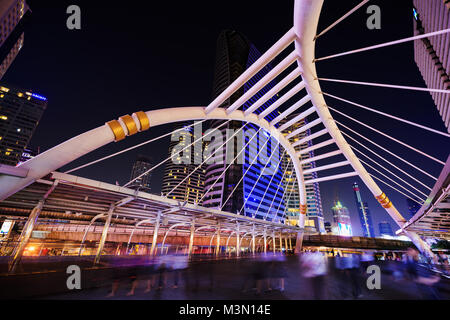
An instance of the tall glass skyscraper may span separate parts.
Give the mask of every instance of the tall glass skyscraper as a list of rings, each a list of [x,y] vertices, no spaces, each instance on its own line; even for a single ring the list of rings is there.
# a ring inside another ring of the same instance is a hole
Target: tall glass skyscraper
[[[307,205],[307,218],[305,221],[305,226],[313,228],[318,232],[325,233],[325,230],[320,192],[319,183],[314,183],[305,185]],[[285,177],[285,187],[289,189],[285,192],[286,216],[289,217],[288,222],[295,225],[298,223],[298,217],[300,213],[300,202],[298,186],[295,180],[295,172],[292,177],[294,179],[289,179],[290,176]],[[286,129],[285,136],[296,130],[308,124],[307,119],[303,119]],[[309,129],[304,132],[298,134],[291,138],[291,142],[295,142],[305,138],[306,137],[311,134]],[[295,151],[299,152],[313,146],[313,142],[310,140],[300,145],[295,147]],[[314,151],[310,151],[302,154],[301,160],[305,160],[314,157]],[[305,180],[313,179],[317,179],[317,171],[304,175]],[[315,167],[315,162],[313,161],[302,165],[302,169],[307,170]],[[281,121],[280,125],[298,116],[298,113],[296,113]],[[286,155],[283,160],[283,171],[286,167],[289,160]]]
[[[240,210],[244,202],[243,197],[242,184],[239,185],[231,198],[224,204],[226,200],[235,187],[241,176],[242,172],[242,164],[232,164],[225,174],[222,174],[227,166],[226,160],[231,156],[226,154],[228,150],[236,150],[236,148],[226,147],[222,148],[222,154],[214,157],[214,163],[207,165],[205,175],[205,180],[204,191],[206,194],[202,204],[206,207],[223,208],[223,210],[235,213]],[[212,99],[216,98],[221,93],[235,80],[244,72],[248,60],[249,44],[248,40],[240,33],[230,30],[224,30],[220,34],[217,40],[216,55]],[[210,122],[210,128],[220,128],[223,137],[227,137],[227,130],[237,130],[241,128],[242,123],[238,121],[233,121],[221,126],[225,121],[219,120]],[[244,89],[240,88],[219,107],[225,108],[229,106],[239,98],[243,93]],[[210,150],[217,150],[224,141],[216,141],[215,139],[209,143]],[[231,142],[236,147],[236,138]]]
[[[0,3],[0,79],[2,78],[12,63],[23,46],[24,38],[24,29],[25,25],[29,20],[30,12],[26,3],[25,0],[1,0]]]
[[[245,203],[245,215],[265,218],[269,220],[277,219],[284,216],[285,210],[285,203],[283,196],[285,188],[285,184],[282,180],[284,169],[281,162],[281,148],[279,148],[275,139],[270,139],[269,134],[262,132],[259,136],[251,141],[245,150],[245,156],[242,175],[247,172],[243,180],[243,188]],[[257,73],[254,77],[244,84],[244,92],[246,92],[271,70],[270,64]],[[262,89],[243,105],[243,111],[248,108],[273,87],[276,84],[272,81]],[[250,44],[248,59],[247,64],[247,68],[251,66],[261,55],[254,45]],[[254,112],[259,115],[262,112],[278,99],[276,95],[269,99],[256,110]],[[279,114],[275,110],[263,118],[270,122]],[[255,133],[259,128],[252,124],[248,124],[244,129],[245,133],[252,128]],[[261,151],[259,160],[266,158],[269,164],[257,160],[253,161],[255,156]],[[266,147],[261,150],[267,141]]]
[[[366,202],[363,202],[360,192],[358,184],[355,182],[353,185],[353,189],[355,196],[356,203],[358,211],[362,229],[364,238],[365,237],[374,237],[375,235],[372,222],[371,215]]]
[[[185,201],[192,204],[196,203],[201,204],[201,199],[204,193],[205,169],[205,165],[197,169],[198,164],[202,163],[201,155],[197,149],[193,146],[179,153],[176,158],[173,151],[176,145],[182,150],[192,142],[196,141],[199,137],[200,131],[198,134],[194,128],[190,126],[191,122],[184,122],[175,124],[174,128],[177,132],[178,140],[169,142],[169,155],[173,158],[166,163],[163,179],[162,191],[162,195],[174,200]],[[183,159],[180,157],[186,157]]]
[[[223,207],[223,210],[235,213],[240,212],[248,216],[253,216],[270,220],[283,215],[284,211],[284,203],[282,197],[284,190],[281,179],[282,175],[281,166],[272,165],[265,169],[265,164],[257,161],[250,167],[252,161],[267,138],[262,134],[252,140],[245,149],[243,164],[233,163],[223,176],[222,174],[228,165],[226,159],[232,159],[240,151],[238,146],[237,139],[233,140],[234,148],[228,147],[223,149],[223,162],[207,165],[205,176],[205,198],[202,204],[207,207]],[[262,55],[248,40],[243,34],[230,30],[224,30],[218,37],[213,92],[214,99]],[[228,107],[247,91],[261,78],[270,71],[270,65],[258,73],[220,106],[224,108]],[[223,137],[227,137],[226,130],[239,130],[242,126],[242,122],[232,121],[220,128]],[[253,102],[272,88],[274,84],[269,84],[243,105],[244,110],[253,104]],[[274,96],[258,109],[255,113],[259,113],[277,100]],[[249,124],[243,128],[244,133],[252,132],[256,132],[258,128]],[[270,156],[275,145],[271,140],[268,144],[266,156]],[[213,121],[210,126],[217,129],[224,121]],[[277,113],[273,112],[265,117],[269,121],[275,118]],[[218,147],[217,142],[213,141],[209,144],[211,150]],[[242,143],[246,144],[252,135],[244,134],[247,138]],[[226,153],[234,150],[235,155],[230,155]],[[280,155],[275,153],[274,159],[279,159]],[[247,172],[241,182],[242,175]],[[272,178],[272,184],[268,184]]]

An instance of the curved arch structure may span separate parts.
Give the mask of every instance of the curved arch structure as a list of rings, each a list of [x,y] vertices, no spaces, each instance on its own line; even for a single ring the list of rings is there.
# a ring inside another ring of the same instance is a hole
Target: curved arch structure
[[[121,140],[126,137],[159,125],[175,122],[198,120],[236,120],[252,123],[265,130],[280,143],[292,160],[299,186],[300,212],[298,226],[303,229],[307,209],[305,183],[310,184],[358,175],[387,212],[403,231],[423,253],[432,256],[429,246],[415,233],[403,229],[407,222],[372,178],[358,159],[338,128],[329,110],[322,93],[315,66],[315,41],[323,0],[296,0],[294,11],[294,26],[265,53],[245,71],[227,88],[206,107],[187,107],[163,109],[144,112],[137,112],[132,115],[126,115],[71,139],[55,147],[20,165],[20,171],[27,172],[26,177],[0,175],[0,200],[4,199],[39,179],[78,158],[111,142]],[[318,168],[305,170],[305,173],[350,165],[355,172],[305,180],[302,165],[309,162],[328,158],[342,153],[347,160]],[[226,109],[218,107],[293,42],[296,48],[230,106]],[[285,70],[294,63],[297,68],[244,111],[237,110],[257,92]],[[281,112],[278,117],[269,123],[263,117],[278,108],[303,89],[308,93],[287,109]],[[264,110],[261,114],[253,113],[270,98],[281,91],[297,77],[301,81]],[[316,113],[319,118],[285,136],[283,131],[312,113]],[[335,143],[339,150],[302,160],[302,154],[318,149]],[[297,152],[294,147],[328,133],[332,139]],[[324,129],[296,142],[290,142],[290,138],[320,123],[324,125]],[[288,117],[310,101],[313,106],[289,120]],[[301,247],[301,237],[300,232],[296,246],[296,253]],[[287,122],[279,126],[281,119]]]
[[[20,165],[21,169],[28,170],[28,175],[24,178],[4,175],[0,176],[0,200],[4,199],[50,173],[80,157],[109,143],[122,140],[126,137],[159,125],[190,120],[218,119],[223,120],[238,120],[252,123],[264,129],[280,143],[292,159],[299,185],[301,204],[305,205],[306,201],[303,177],[301,165],[298,157],[290,142],[281,134],[279,130],[264,119],[259,119],[256,114],[245,115],[243,111],[237,110],[228,114],[225,109],[218,108],[207,114],[204,107],[181,107],[177,108],[169,108],[136,113],[131,116],[124,116],[116,120],[111,121],[102,126],[75,137],[55,147]]]
[[[297,36],[295,42],[295,47],[300,58],[297,59],[303,81],[306,89],[317,112],[327,130],[342,153],[374,196],[401,229],[407,222],[372,178],[355,155],[338,128],[328,108],[322,93],[315,66],[315,40],[317,33],[317,28],[321,10],[323,4],[323,0],[296,0],[294,11],[294,30]],[[433,255],[428,246],[418,235],[412,232],[403,231],[414,243],[420,250],[428,255]]]

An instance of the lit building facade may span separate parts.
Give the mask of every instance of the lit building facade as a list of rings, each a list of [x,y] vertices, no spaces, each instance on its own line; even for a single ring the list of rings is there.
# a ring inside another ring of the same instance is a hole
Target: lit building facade
[[[235,213],[240,212],[245,215],[270,220],[283,217],[284,211],[282,173],[281,167],[272,165],[264,169],[265,164],[258,161],[252,161],[265,141],[258,136],[251,141],[243,153],[243,164],[233,163],[223,175],[222,174],[229,164],[225,159],[233,159],[240,150],[237,139],[232,140],[234,147],[223,147],[222,155],[223,159],[207,166],[205,174],[205,199],[202,204],[206,207],[219,207],[226,211]],[[218,36],[213,91],[213,98],[216,97],[236,79],[254,62],[261,56],[260,52],[249,42],[245,36],[238,32],[229,30],[225,30]],[[270,71],[270,66],[259,72],[220,106],[224,108],[228,107],[247,91],[260,79]],[[244,104],[243,109],[247,109],[261,96],[271,89],[274,84],[269,84]],[[226,130],[239,130],[242,126],[242,122],[232,121],[220,128],[223,137],[227,137]],[[243,130],[246,140],[241,143],[246,144],[252,136],[249,132],[255,132],[259,129],[255,125],[247,124]],[[255,112],[259,113],[275,101],[276,97],[270,99]],[[212,141],[209,146],[212,150],[218,148],[222,142]],[[212,121],[211,128],[217,128],[224,121]],[[273,112],[264,118],[270,121],[277,113]],[[270,155],[273,142],[269,142],[267,150]],[[234,152],[231,156],[226,152]],[[268,184],[272,178],[272,184]]]
[[[21,159],[25,149],[28,145],[33,134],[47,106],[47,99],[40,95],[31,92],[3,86],[0,86],[0,163],[13,166],[17,165]]]
[[[201,150],[196,150],[195,145],[179,153],[174,152],[175,146],[179,149],[175,151],[180,151],[199,138],[202,132],[197,133],[192,126],[188,126],[192,123],[185,123],[180,123],[175,125],[175,130],[179,130],[177,135],[179,140],[170,142],[169,147],[169,154],[173,158],[166,163],[163,179],[162,195],[174,200],[185,201],[192,204],[202,204],[201,200],[204,194],[205,172],[205,165],[197,169],[199,162],[202,163],[202,159]]]
[[[30,12],[26,3],[25,0],[2,0],[0,3],[0,79],[2,78],[12,63],[23,46],[24,38],[24,30],[25,24],[29,19]]]
[[[359,188],[358,184],[355,182],[353,185],[353,189],[358,212],[364,237],[374,237],[375,235],[371,216],[370,211],[366,202],[363,202]]]
[[[151,192],[151,178],[152,174],[151,172],[147,173],[146,172],[151,169],[153,165],[150,157],[143,156],[139,156],[136,160],[133,165],[131,174],[130,181],[138,178],[130,184],[129,188],[135,189],[141,191],[147,192]]]
[[[226,173],[222,174],[228,165],[226,160],[231,156],[226,153],[237,148],[223,146],[221,152],[217,152],[217,155],[213,157],[214,161],[206,166],[204,191],[206,194],[203,203],[204,207],[209,207],[220,208],[224,206],[224,210],[235,213],[240,210],[243,204],[243,189],[241,183],[236,189],[232,196],[226,204],[224,203],[237,184],[242,174],[242,164],[232,164],[228,169]],[[246,38],[240,33],[230,30],[224,30],[219,35],[217,41],[213,88],[212,99],[216,98],[222,92],[236,79],[245,71],[248,56],[249,44]],[[238,121],[231,121],[217,129],[222,132],[222,137],[227,137],[227,130],[237,130],[241,128],[242,123]],[[226,108],[238,99],[244,92],[243,88],[240,88],[223,103],[220,107]],[[210,150],[218,150],[225,141],[216,141],[215,139],[209,143]],[[217,120],[210,123],[210,128],[217,128],[225,122],[221,120]],[[228,144],[236,147],[237,141],[236,138]]]
[[[270,134],[260,133],[258,137],[253,139],[245,149],[245,156],[242,174],[246,173],[243,180],[243,188],[245,203],[244,211],[246,216],[252,216],[280,222],[285,214],[285,203],[283,195],[287,193],[285,181],[282,181],[285,170],[281,157],[282,149],[277,147],[276,139],[270,139]],[[250,107],[276,84],[272,81],[262,89],[244,104],[243,110],[247,110]],[[260,71],[246,83],[244,85],[244,91],[245,93],[271,70],[270,64]],[[247,64],[247,68],[251,66],[261,55],[254,45],[250,44]],[[273,103],[277,100],[276,94],[253,112],[259,114],[269,107]],[[248,124],[244,129],[249,140],[251,136],[248,131],[257,132],[259,128],[252,124]],[[276,118],[278,112],[274,111],[264,117],[265,120],[270,121]],[[256,155],[261,151],[259,159],[264,158],[270,161],[269,165],[258,160],[254,161]],[[290,172],[286,172],[285,179],[289,179]],[[265,145],[263,150],[260,149]],[[273,153],[273,157],[269,158]]]
[[[305,185],[307,205],[307,213],[304,226],[314,228],[316,232],[322,233],[326,233],[324,222],[321,198],[320,193],[319,183],[314,183]],[[290,176],[285,177],[284,185],[288,189],[284,198],[286,215],[288,217],[288,223],[292,225],[297,225],[300,212],[300,202],[298,184],[295,179],[295,171],[292,179],[289,179]],[[307,124],[307,119],[302,119],[286,129],[284,135],[287,135]],[[294,136],[289,140],[292,142],[296,142],[312,134],[309,129]],[[313,146],[313,142],[310,140],[295,147],[297,152]],[[303,171],[308,169],[315,168],[316,164],[313,160],[312,162],[304,163],[302,166]],[[314,157],[314,151],[310,151],[301,155],[301,161]],[[317,171],[304,175],[305,180],[317,179]],[[280,121],[280,125],[285,123],[298,115],[299,114],[294,114]],[[289,161],[289,157],[285,156],[283,160],[283,169],[285,169]]]
[[[414,54],[416,63],[428,88],[450,90],[450,81],[449,77],[450,69],[450,55],[449,53],[450,33],[446,33],[435,36],[422,38],[414,41]],[[413,0],[413,12],[414,36],[450,28],[450,7],[448,1],[438,0],[430,0],[426,1],[420,0]],[[448,131],[450,132],[450,100],[448,94],[436,92],[432,92],[431,95]]]
[[[394,234],[391,226],[389,222],[384,221],[379,223],[379,230],[380,236],[394,236]]]
[[[342,204],[338,199],[334,203],[334,207],[332,207],[333,219],[333,233],[337,235],[344,236],[352,236],[352,231],[351,220],[350,215],[348,209],[344,206]]]

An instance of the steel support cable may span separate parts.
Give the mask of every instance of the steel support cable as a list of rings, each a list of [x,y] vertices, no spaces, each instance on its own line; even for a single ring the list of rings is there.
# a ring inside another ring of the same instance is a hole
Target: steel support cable
[[[287,168],[285,172],[287,172],[290,164],[291,166],[291,173],[289,177],[288,186],[290,182],[291,182],[294,171],[293,168],[293,164],[292,159],[289,163]],[[283,190],[283,195],[279,204],[278,205],[277,210],[274,212],[278,212],[284,199],[286,194],[287,188],[285,188],[284,192]],[[274,197],[271,204],[268,212],[271,210],[275,199],[275,197]],[[286,214],[286,210],[285,210],[281,219],[285,219]],[[277,193],[281,185],[281,183],[280,183],[277,190],[275,194]],[[292,188],[291,191],[292,193]],[[283,178],[284,180],[284,177]],[[266,215],[267,217],[267,214]]]
[[[240,183],[241,183],[245,176],[254,164],[258,158],[260,154],[270,140],[271,139],[267,139],[265,143],[260,148],[260,149],[254,158],[251,163],[242,176],[239,181],[234,188],[226,200],[221,207],[221,211],[222,209],[234,193],[238,187]]]
[[[394,180],[368,163],[359,158],[358,159],[359,161],[376,172],[380,174],[389,180],[410,193],[416,197],[417,197],[421,198],[416,194],[403,186],[399,183]],[[399,177],[392,173],[394,176],[403,182],[407,184],[426,198],[428,196],[427,195],[409,184]],[[353,147],[350,147],[354,150],[360,153],[364,156],[367,157],[364,153],[361,152],[357,149]],[[375,164],[379,164],[375,162],[374,160]],[[382,168],[386,170],[383,166]],[[372,159],[368,158],[369,159],[373,161]]]
[[[334,27],[339,23],[345,19],[358,9],[369,1],[370,0],[364,0],[352,9],[345,14],[340,18],[333,23],[317,35],[315,36],[314,40],[321,36],[330,30]]]
[[[422,202],[422,203],[417,201],[416,199],[412,198],[406,194],[399,190],[394,187],[388,183],[377,177],[376,176],[369,173],[370,176],[375,179],[381,182],[387,186],[391,188],[401,194],[407,198],[409,198],[420,205],[423,205],[424,200],[419,198]]]
[[[199,165],[187,176],[166,195],[166,197],[170,196],[170,194],[186,181],[188,178],[200,168],[210,159],[214,156],[215,156],[215,152],[209,156]],[[230,141],[240,132],[244,129],[245,125],[240,128],[217,149],[220,149],[222,148]]]
[[[207,120],[204,120],[193,123],[193,124],[180,129],[175,130],[166,134],[160,136],[149,140],[131,147],[125,149],[110,155],[104,157],[99,159],[80,166],[69,170],[63,173],[69,174],[70,173],[86,167],[108,159],[137,148],[150,143],[156,141],[172,134],[179,131],[184,130],[184,128],[193,126],[193,125],[202,123],[206,121]]]
[[[348,100],[344,99],[328,93],[322,92],[322,94],[333,98],[361,108],[381,115],[397,120],[422,129],[448,137],[450,137],[450,134],[433,129],[404,119],[385,113],[368,107]]]
[[[172,158],[172,155],[169,156],[169,157],[146,171],[137,177],[131,180],[123,186],[126,187],[138,179],[149,173],[153,170],[160,166]],[[199,141],[200,141],[214,132],[214,130],[211,130],[210,132],[201,137],[197,139],[193,142],[178,152],[180,153],[189,148]],[[231,121],[232,120],[227,120],[216,128],[217,129],[221,128],[223,126]]]
[[[260,179],[262,176],[263,175],[259,175],[259,176],[252,188],[248,196],[249,199],[251,195],[258,184]],[[280,142],[278,141],[276,146],[272,151],[268,159],[271,160],[274,154],[274,153],[278,148],[280,144]],[[239,209],[239,214],[241,214],[243,209],[244,209],[245,205],[245,196],[244,198],[244,202],[240,210]],[[267,168],[267,163],[264,167],[264,169]]]
[[[400,157],[394,153],[383,147],[379,145],[367,138],[352,129],[336,120],[334,120],[336,123],[353,133],[360,137],[376,146],[382,150],[400,160],[405,163],[424,174],[436,181],[438,179],[427,172]],[[341,133],[345,134],[345,131]]]
[[[259,129],[243,147],[231,162],[225,169],[221,174],[211,186],[203,195],[199,202],[201,202],[204,198],[212,189],[229,168],[233,165],[236,160],[242,153],[245,149],[250,143],[257,135],[260,130]]]
[[[431,191],[432,189],[428,186],[423,183],[419,180],[400,168],[395,165],[381,156],[379,155],[374,151],[364,145],[357,140],[352,137],[345,132],[341,131],[341,133],[364,148],[384,161],[389,164],[393,167],[409,177],[410,178],[414,180],[416,182],[420,184],[428,190]],[[353,148],[351,145],[350,146]]]
[[[274,196],[272,198],[272,202],[270,202],[269,210],[268,208],[265,217],[264,215],[264,220],[266,220],[269,213],[272,208],[273,203],[275,200],[277,196],[278,190],[280,190],[280,187],[284,180],[285,175],[286,177],[286,172],[288,172],[288,168],[287,166],[285,171],[284,169],[283,175],[281,176],[281,180],[277,187],[277,191],[276,189]],[[290,159],[288,163],[288,166],[292,163],[292,159]],[[262,203],[262,201],[259,204],[258,208],[256,210],[258,213],[258,210]],[[283,158],[284,154],[283,155],[281,158],[280,165],[283,161]],[[266,195],[265,192],[262,199],[263,201]],[[283,202],[283,196],[280,201],[280,203]],[[275,172],[272,176],[272,178],[275,177]],[[272,183],[272,179],[271,181],[268,186]],[[292,176],[292,172],[291,170],[291,174]],[[279,165],[278,168],[280,167]]]
[[[350,119],[359,124],[376,132],[381,135],[410,149],[442,165],[445,165],[445,162],[442,161],[429,155],[424,152],[413,147],[403,142],[384,133],[348,115],[329,106],[327,106],[329,109],[339,114],[344,116],[349,119]]]
[[[257,213],[260,207],[263,202],[265,197],[266,197],[267,191],[269,191],[269,187],[271,186],[272,182],[275,177],[276,172],[280,169],[281,163],[283,162],[283,158],[286,153],[286,148],[283,152],[283,153],[280,158],[280,161],[277,166],[272,175],[268,184],[267,185],[266,190],[265,190],[257,208],[256,207],[256,211]],[[284,178],[284,173],[283,176],[281,179],[280,184],[282,183]],[[273,196],[276,196],[276,192],[275,195]],[[256,217],[256,212],[255,215]],[[266,215],[267,217],[267,212]]]
[[[332,55],[320,58],[315,59],[314,61],[319,61],[337,57],[351,54],[366,51],[375,49],[385,47],[402,43],[415,40],[429,37],[447,33],[450,32],[450,29],[445,29],[443,30],[437,31],[419,35],[402,39],[397,40],[384,43],[353,50]]]
[[[441,89],[429,88],[418,87],[399,85],[388,84],[380,83],[366,82],[347,80],[338,79],[322,78],[317,78],[317,80],[324,81],[352,84],[369,86],[378,87],[389,88],[400,89],[417,91],[434,92],[439,93],[450,94],[450,90]]]

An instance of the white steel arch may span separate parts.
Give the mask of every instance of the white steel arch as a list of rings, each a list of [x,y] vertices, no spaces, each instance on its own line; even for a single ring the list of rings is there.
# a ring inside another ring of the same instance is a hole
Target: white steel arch
[[[121,140],[128,136],[155,126],[179,121],[200,120],[236,120],[252,123],[264,129],[281,144],[293,162],[299,187],[300,207],[299,227],[303,229],[306,211],[306,199],[305,184],[332,180],[356,175],[360,177],[375,197],[402,230],[422,252],[432,255],[427,245],[415,233],[404,230],[406,221],[372,178],[358,159],[342,134],[331,114],[324,98],[316,71],[315,62],[322,59],[315,59],[315,47],[316,39],[334,26],[363,4],[358,6],[317,36],[317,27],[324,0],[296,0],[294,10],[294,26],[206,107],[187,107],[163,109],[136,113],[131,116],[127,115],[71,139],[18,166],[21,172],[27,172],[26,177],[0,175],[0,200],[4,199],[49,173],[94,150],[111,142]],[[351,165],[354,172],[329,176],[317,179],[304,180],[302,165],[314,161],[329,158],[342,154],[347,160],[306,171],[315,172],[342,166]],[[284,59],[255,84],[227,109],[219,108],[220,105],[284,50],[288,48],[293,42],[295,46]],[[297,67],[246,110],[241,112],[239,108],[257,92],[293,64]],[[278,93],[297,78],[301,81],[296,84],[260,114],[253,113],[272,96]],[[314,112],[319,118],[284,137],[282,132]],[[314,126],[322,123],[326,128],[295,143],[288,141],[293,135],[301,133]],[[299,152],[294,151],[297,145],[329,133],[331,139]],[[305,152],[319,149],[330,144],[336,144],[338,150],[318,155],[308,159],[301,158]],[[307,93],[286,109],[278,108],[303,90]],[[278,111],[279,115],[269,123],[263,118],[272,111]],[[287,119],[310,101],[313,105],[292,118]],[[296,252],[299,245],[302,241],[297,241]],[[287,120],[284,124],[278,124],[283,120]]]
[[[305,84],[305,88],[309,95],[317,113],[339,149],[349,162],[368,188],[399,227],[403,229],[403,227],[407,222],[372,178],[358,159],[338,128],[328,108],[322,93],[315,66],[315,43],[319,18],[324,0],[296,0],[294,11],[294,30],[297,36],[295,42],[295,47],[301,59],[297,59],[299,67],[302,73],[301,76]],[[433,255],[428,246],[418,235],[412,232],[403,231],[421,251],[429,255]]]
[[[294,148],[275,126],[271,125],[264,119],[259,119],[255,113],[245,115],[243,111],[237,110],[227,114],[226,109],[218,108],[207,114],[204,107],[180,107],[176,108],[169,108],[136,113],[131,116],[127,115],[109,122],[102,126],[79,135],[51,149],[20,165],[20,169],[28,171],[26,178],[7,175],[0,175],[0,200],[3,200],[39,179],[78,158],[103,146],[114,141],[119,141],[129,136],[156,126],[176,122],[204,119],[236,120],[252,123],[265,130],[279,142],[293,161],[299,186],[300,200],[303,210],[306,214],[306,199],[302,168],[298,157]],[[304,222],[304,213],[298,222],[301,228]]]

